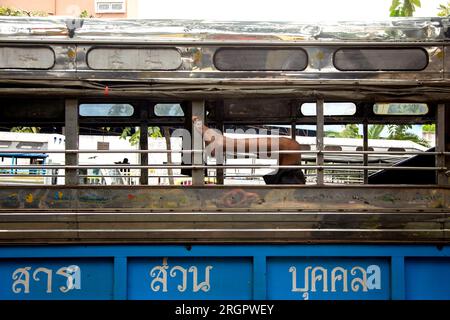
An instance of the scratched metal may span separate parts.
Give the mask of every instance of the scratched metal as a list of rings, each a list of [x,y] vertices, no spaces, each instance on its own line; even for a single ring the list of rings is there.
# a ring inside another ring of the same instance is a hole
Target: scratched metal
[[[397,41],[433,41],[445,39],[448,25],[448,18],[393,18],[381,21],[328,21],[306,22],[273,22],[257,21],[253,22],[192,20],[172,20],[128,19],[84,19],[75,30],[74,39],[85,40],[91,39],[112,40],[123,39],[145,41],[216,41],[233,41],[240,40],[255,41],[259,40],[284,41],[318,41],[325,40],[378,41],[382,40]],[[0,22],[0,37],[40,37],[44,36],[56,39],[63,37],[68,37],[70,23],[75,19],[70,19],[46,17],[1,17]]]
[[[357,186],[353,187],[320,187],[314,186],[266,188],[262,187],[175,187],[171,188],[155,187],[57,187],[19,187],[5,186],[0,189],[0,243],[179,243],[280,242],[284,243],[321,242],[349,243],[362,242],[405,243],[409,242],[446,243],[450,242],[450,188],[420,187]]]
[[[197,242],[206,243],[239,242],[334,242],[338,243],[349,242],[375,242],[396,243],[419,242],[450,243],[448,224],[450,219],[447,213],[353,213],[349,212],[307,213],[292,212],[288,213],[251,213],[247,212],[223,213],[216,212],[202,213],[156,213],[150,214],[115,212],[102,213],[88,212],[73,213],[67,212],[44,213],[32,212],[0,213],[0,243],[92,243],[96,242],[107,243],[128,242],[151,243],[162,243]]]
[[[138,81],[159,80],[166,85],[151,88],[145,83],[140,86],[136,83],[125,86],[121,82],[118,87],[110,86],[112,95],[132,91],[147,95],[149,91],[164,90],[166,96],[177,90],[168,83],[177,83],[203,85],[215,83],[214,91],[220,92],[218,84],[241,82],[260,84],[284,84],[315,83],[322,81],[338,80],[353,84],[356,79],[362,84],[376,81],[384,86],[386,79],[395,82],[397,97],[403,96],[398,90],[398,84],[417,85],[416,81],[434,81],[447,79],[448,64],[444,64],[448,28],[448,18],[407,18],[370,22],[326,22],[313,24],[285,22],[223,22],[176,20],[115,20],[87,19],[75,31],[73,39],[69,37],[69,30],[64,25],[65,21],[58,18],[27,18],[7,17],[0,19],[0,46],[23,46],[31,54],[45,46],[55,52],[56,64],[48,70],[23,70],[11,68],[0,71],[1,83],[8,83],[28,80],[26,86],[33,84],[44,91],[43,82],[56,78],[60,84],[53,84],[71,94],[87,95],[89,91],[76,93],[75,89],[104,89],[104,82],[111,83],[132,80]],[[420,48],[428,53],[427,67],[417,72],[405,71],[385,71],[343,72],[336,69],[333,63],[334,54],[343,46],[358,48],[362,46]],[[301,71],[220,71],[215,67],[214,58],[217,51],[226,46],[251,47],[259,46],[275,49],[285,46],[304,50],[308,57],[307,67]],[[177,59],[170,61],[165,57],[153,62],[159,67],[153,68],[145,61],[148,55],[144,54],[141,61],[133,61],[138,68],[124,70],[130,63],[127,52],[138,49],[149,53],[162,49],[177,52]],[[112,49],[116,53],[111,68],[103,70],[93,70],[88,63],[89,52]],[[8,94],[14,93],[13,88],[8,86]],[[189,92],[194,88],[184,88]],[[199,90],[208,90],[203,86]],[[423,90],[425,83],[420,83]],[[162,68],[166,63],[169,67]]]
[[[325,187],[311,186],[267,188],[261,187],[235,187],[231,186],[219,187],[212,186],[195,188],[134,187],[92,187],[88,186],[76,188],[54,186],[50,187],[15,187],[3,186],[0,190],[0,209],[37,209],[41,210],[62,209],[85,210],[94,209],[103,210],[116,209],[166,212],[171,211],[227,211],[240,210],[259,211],[278,210],[282,211],[321,210],[326,211],[345,210],[368,211],[401,209],[415,211],[420,210],[449,211],[450,205],[450,188],[420,187],[393,187],[381,186]]]

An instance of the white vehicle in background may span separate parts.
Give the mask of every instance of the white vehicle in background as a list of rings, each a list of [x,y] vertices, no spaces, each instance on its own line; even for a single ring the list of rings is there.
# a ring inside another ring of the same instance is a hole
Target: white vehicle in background
[[[16,169],[16,165],[63,165],[65,160],[63,153],[46,152],[64,150],[64,136],[59,134],[0,132],[0,166],[12,166],[0,171],[0,184],[64,184],[64,169]],[[125,170],[104,168],[100,169],[80,169],[80,179],[83,184],[118,185],[138,185],[139,169],[129,169]],[[129,142],[116,136],[80,135],[80,149],[97,151],[100,146],[109,150],[128,150],[137,149],[137,146],[130,146]],[[80,164],[86,165],[112,164],[121,162],[124,158],[128,159],[130,164],[139,164],[139,153],[80,153],[79,160]],[[411,141],[403,140],[369,139],[369,146],[371,151],[382,152],[390,151],[421,152],[428,148]],[[258,183],[263,184],[262,176],[272,170],[269,169],[225,169],[225,183],[239,184]],[[362,149],[362,140],[346,138],[325,138],[325,150],[334,151],[358,151]],[[362,164],[362,156],[343,154],[328,154],[324,157],[326,162],[353,164]],[[369,155],[369,162],[374,163],[394,164],[409,157],[409,154]],[[149,169],[149,179],[150,184],[169,185],[170,181],[167,169]],[[226,158],[226,164],[251,164],[255,165],[274,164],[272,159],[259,159],[252,157],[235,159],[231,156]],[[297,140],[305,151],[316,150],[315,137],[308,137],[298,136]],[[149,150],[166,150],[164,138],[149,138]],[[151,153],[150,162],[157,165],[167,163],[167,157],[165,153]],[[178,177],[174,179],[174,184],[189,184],[190,177]],[[307,164],[315,161],[314,155],[306,153],[302,157],[303,162]],[[173,149],[181,149],[181,139],[171,137]],[[225,134],[234,138],[252,137],[248,134]],[[175,154],[173,161],[178,163],[181,159],[179,154]],[[336,172],[333,181],[341,181]],[[30,150],[35,152],[20,154],[25,150]],[[174,170],[174,175],[180,175],[179,170]],[[212,164],[215,159],[209,159],[207,163]],[[358,180],[362,177],[352,177]]]

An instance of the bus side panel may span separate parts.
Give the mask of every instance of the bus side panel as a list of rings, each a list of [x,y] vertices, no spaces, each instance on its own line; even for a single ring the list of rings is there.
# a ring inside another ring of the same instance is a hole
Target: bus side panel
[[[108,300],[113,298],[113,270],[114,268],[113,259],[83,258],[35,258],[31,259],[26,257],[14,259],[0,259],[0,299],[5,300],[45,300],[49,299],[64,300]]]
[[[329,299],[334,300],[360,299],[364,300],[409,299],[427,299],[450,300],[450,246],[416,245],[197,245],[193,246],[173,245],[90,245],[84,246],[70,245],[48,246],[0,246],[0,300],[66,299],[105,300],[111,299],[184,300],[280,299],[299,300]]]
[[[450,300],[450,258],[443,259],[433,258],[405,258],[405,282],[406,286],[405,291],[406,295],[406,299],[417,299],[424,300],[428,299],[437,300]]]
[[[348,299],[383,300],[390,299],[390,269],[389,258],[352,258],[330,257],[279,257],[268,259],[267,267],[268,299],[287,299],[291,300],[306,299],[331,299],[335,300]]]

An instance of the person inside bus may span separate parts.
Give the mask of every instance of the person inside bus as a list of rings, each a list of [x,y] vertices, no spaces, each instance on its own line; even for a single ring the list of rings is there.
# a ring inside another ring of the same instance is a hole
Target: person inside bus
[[[211,152],[211,156],[215,156],[215,150],[230,151],[236,153],[240,150],[246,150],[243,152],[247,153],[251,150],[265,150],[268,154],[271,151],[298,151],[292,153],[280,153],[278,159],[278,165],[283,166],[296,165],[300,165],[301,163],[300,144],[293,139],[285,137],[275,137],[251,138],[235,139],[224,136],[216,130],[210,130],[199,118],[194,116],[192,119],[195,130],[202,134],[205,144]],[[263,177],[266,184],[306,184],[306,179],[301,169],[295,168],[280,168]]]
[[[128,165],[130,164],[128,158],[124,158],[123,161],[113,162],[116,164],[123,164]],[[128,168],[124,169],[119,169],[120,172],[125,173],[129,173],[130,171],[130,169],[126,169]]]

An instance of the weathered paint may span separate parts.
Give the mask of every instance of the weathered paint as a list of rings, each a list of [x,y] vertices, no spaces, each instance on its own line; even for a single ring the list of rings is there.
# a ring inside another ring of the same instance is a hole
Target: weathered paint
[[[278,210],[282,211],[321,210],[327,211],[346,210],[366,211],[375,210],[425,210],[448,211],[450,207],[450,188],[422,187],[397,187],[377,186],[333,187],[329,186],[321,187],[313,186],[270,188],[252,187],[215,187],[211,186],[182,188],[148,187],[93,187],[89,186],[76,188],[53,186],[55,187],[4,187],[0,188],[0,209],[22,209],[29,208],[45,210],[50,209],[121,209],[144,209],[148,211],[218,211],[247,210],[257,211]]]

